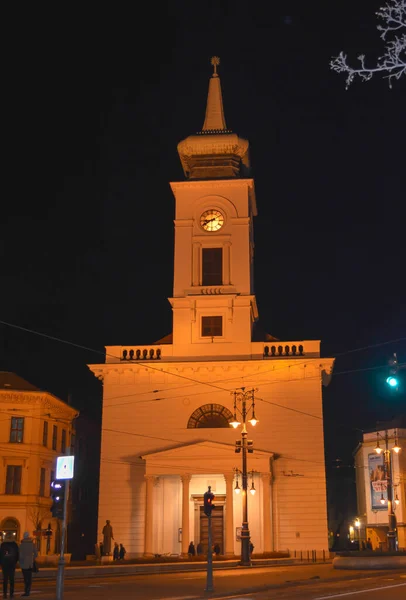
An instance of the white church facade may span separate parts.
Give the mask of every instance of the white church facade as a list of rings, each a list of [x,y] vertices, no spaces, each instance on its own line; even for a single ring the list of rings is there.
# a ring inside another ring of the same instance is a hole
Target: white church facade
[[[88,365],[94,374],[103,381],[103,407],[99,507],[99,541],[105,521],[110,519],[115,539],[125,545],[129,556],[187,553],[190,540],[207,548],[207,519],[203,512],[203,495],[210,485],[214,495],[213,536],[223,555],[232,556],[241,553],[242,495],[235,492],[241,467],[241,454],[235,451],[242,432],[229,426],[234,414],[234,390],[241,388],[254,391],[257,425],[247,424],[248,439],[253,441],[253,452],[248,454],[248,482],[255,494],[248,493],[248,521],[255,553],[289,550],[328,550],[327,514],[322,405],[322,385],[329,382],[335,360],[320,357],[320,341],[305,340],[281,341],[257,331],[258,312],[253,286],[254,241],[253,226],[257,211],[254,181],[250,176],[249,143],[226,128],[217,60],[213,60],[214,72],[210,79],[205,121],[201,132],[180,142],[178,150],[186,180],[170,183],[175,199],[175,240],[173,296],[169,299],[173,313],[173,334],[150,345],[107,346],[105,363]]]

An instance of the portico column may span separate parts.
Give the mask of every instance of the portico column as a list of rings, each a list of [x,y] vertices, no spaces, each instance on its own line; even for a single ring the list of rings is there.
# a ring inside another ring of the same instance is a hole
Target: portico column
[[[226,483],[226,509],[225,532],[225,556],[234,556],[234,531],[233,508],[233,494],[234,472],[226,473],[225,472],[224,476]]]
[[[271,473],[267,472],[265,473],[261,473],[262,486],[263,508],[263,537],[264,543],[263,552],[272,552],[271,531],[271,515],[270,511],[271,507],[270,505],[271,489],[270,487],[271,483]]]
[[[189,536],[189,499],[190,495],[189,490],[189,484],[192,477],[188,474],[181,474],[182,486],[182,556],[188,556],[188,549],[190,541]]]
[[[145,539],[144,556],[153,556],[153,500],[154,480],[154,476],[149,475],[145,475],[146,483],[146,499],[145,522]]]

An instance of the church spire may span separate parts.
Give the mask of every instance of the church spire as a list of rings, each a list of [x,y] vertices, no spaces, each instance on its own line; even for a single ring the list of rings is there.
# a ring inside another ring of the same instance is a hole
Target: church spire
[[[226,126],[223,107],[220,79],[217,72],[217,68],[220,63],[219,57],[214,56],[210,59],[214,69],[213,74],[209,82],[209,87],[204,125],[203,126],[202,131],[226,131]]]
[[[226,128],[224,115],[220,81],[217,70],[220,61],[218,57],[212,57],[211,61],[214,71],[210,79],[205,120],[202,130],[178,143],[178,152],[186,178],[206,180],[211,179],[226,179],[249,176],[250,161],[249,156],[249,142]]]

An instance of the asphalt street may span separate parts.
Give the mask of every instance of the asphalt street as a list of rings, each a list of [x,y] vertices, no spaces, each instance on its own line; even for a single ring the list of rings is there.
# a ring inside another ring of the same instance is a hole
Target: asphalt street
[[[276,599],[283,600],[332,600],[336,598],[364,600],[382,598],[383,593],[386,600],[403,600],[406,594],[406,574],[399,571],[375,572],[367,571],[341,571],[333,569],[330,563],[301,566],[269,567],[246,569],[227,569],[214,572],[214,593],[205,593],[206,574],[197,572],[148,575],[136,575],[90,578],[65,579],[64,600],[127,599],[140,598],[144,600],[197,600],[210,597],[227,599],[262,600]],[[55,581],[36,579],[33,585],[32,596],[36,598],[55,599]],[[22,593],[22,582],[16,582],[16,598]]]

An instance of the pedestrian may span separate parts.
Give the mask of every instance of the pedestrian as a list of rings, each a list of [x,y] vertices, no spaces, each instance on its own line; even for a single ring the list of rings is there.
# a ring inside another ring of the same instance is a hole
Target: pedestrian
[[[114,543],[113,556],[113,561],[115,561],[119,559],[119,546],[117,542]]]
[[[197,555],[203,555],[203,546],[202,542],[199,542],[197,546]]]
[[[188,555],[191,556],[195,556],[195,547],[193,543],[193,541],[191,541],[189,545],[188,551]]]
[[[249,547],[250,555],[252,555],[254,548],[254,546],[252,542],[251,541]]]
[[[12,533],[7,533],[3,542],[0,547],[0,560],[3,577],[3,597],[7,598],[8,581],[10,581],[10,598],[14,598],[14,590],[15,570],[19,557],[19,549],[17,544],[14,540]]]
[[[373,549],[371,540],[372,539],[368,538],[366,544],[366,548],[367,550],[371,550]]]
[[[23,540],[21,542],[19,550],[19,560],[20,566],[22,570],[24,581],[25,591],[21,596],[29,596],[30,594],[32,582],[32,572],[35,567],[34,563],[38,553],[33,541],[30,537],[28,532],[24,532],[23,536]]]
[[[125,558],[126,550],[124,546],[120,542],[119,551],[119,559],[122,560]]]
[[[216,543],[213,548],[214,552],[216,555],[217,557],[220,553],[220,547],[218,543]]]

